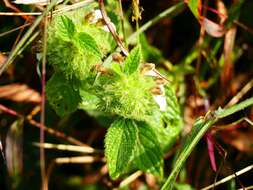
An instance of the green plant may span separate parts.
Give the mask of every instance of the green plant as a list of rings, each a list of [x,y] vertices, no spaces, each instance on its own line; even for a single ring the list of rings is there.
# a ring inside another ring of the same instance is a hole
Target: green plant
[[[52,0],[45,6],[36,4],[39,0],[5,0],[0,4],[1,14],[0,39],[1,43],[0,52],[0,118],[1,134],[0,142],[1,188],[24,189],[26,185],[31,189],[38,189],[41,184],[41,189],[103,189],[107,188],[136,189],[211,189],[219,185],[224,189],[252,188],[252,180],[240,175],[252,170],[253,166],[248,164],[252,159],[252,144],[250,140],[253,134],[252,127],[253,110],[248,107],[253,105],[252,90],[253,86],[252,71],[252,15],[253,1],[238,0],[234,1],[217,0],[213,1],[191,0],[166,1],[112,0]],[[29,126],[40,129],[39,144],[37,135]],[[73,163],[80,163],[86,166],[76,168]],[[35,55],[33,50],[39,48],[42,52]],[[40,42],[28,49],[35,40]],[[9,67],[16,60],[17,65]],[[38,77],[34,66],[38,63],[37,67]],[[231,155],[237,155],[237,159],[233,159]],[[51,106],[45,104],[46,99]],[[41,94],[35,91],[41,89]],[[51,112],[55,111],[60,117]],[[32,7],[26,3],[33,3]],[[40,79],[41,86],[37,86]],[[203,142],[197,147],[199,141]],[[229,185],[223,183],[230,181]],[[164,7],[169,7],[161,12]],[[207,144],[202,144],[205,139]]]
[[[101,13],[97,8],[95,3],[82,9],[61,15],[54,16],[48,31],[48,46],[47,55],[49,63],[54,67],[55,72],[47,83],[46,90],[48,101],[60,117],[71,113],[78,109],[84,110],[95,117],[103,115],[107,117],[114,117],[116,118],[109,128],[105,140],[105,153],[108,165],[110,176],[114,179],[131,171],[138,170],[151,173],[157,176],[163,177],[163,153],[171,147],[178,136],[182,126],[182,121],[179,107],[175,93],[175,85],[169,84],[166,78],[157,71],[154,64],[149,63],[144,59],[154,55],[152,47],[146,43],[144,35],[140,38],[143,43],[137,43],[128,55],[120,60],[115,59],[115,55],[120,55],[114,49],[116,44],[108,30],[107,25],[101,22]],[[122,31],[118,16],[108,9],[112,25],[113,25],[117,31]],[[114,59],[106,58],[108,54],[113,54]],[[160,55],[157,52],[155,56]]]

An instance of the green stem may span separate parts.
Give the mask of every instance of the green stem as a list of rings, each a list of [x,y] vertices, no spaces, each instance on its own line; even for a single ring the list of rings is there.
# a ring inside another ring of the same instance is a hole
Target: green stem
[[[161,190],[169,190],[173,189],[174,183],[186,160],[189,156],[193,150],[194,148],[206,132],[215,122],[215,120],[214,119],[210,119],[212,120],[208,120],[205,124],[204,122],[200,130],[187,147],[187,148],[184,149],[178,157],[175,166],[167,179]]]
[[[244,109],[249,106],[253,104],[253,97],[250,98],[245,100],[240,103],[237,104],[229,108],[225,109],[221,109],[221,110],[219,109],[215,112],[216,116],[216,117],[220,119],[228,116],[234,113]]]

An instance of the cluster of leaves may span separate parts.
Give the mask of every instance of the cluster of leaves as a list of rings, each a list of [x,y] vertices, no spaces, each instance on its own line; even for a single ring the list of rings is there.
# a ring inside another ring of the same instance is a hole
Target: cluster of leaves
[[[144,47],[140,44],[131,50],[128,56],[120,63],[105,57],[114,51],[115,43],[112,39],[111,34],[103,30],[98,26],[84,19],[94,10],[94,7],[88,7],[79,11],[70,12],[63,15],[55,16],[48,31],[48,50],[47,54],[49,62],[54,68],[55,72],[48,82],[46,87],[47,99],[58,115],[63,116],[71,113],[78,109],[83,109],[94,116],[103,115],[110,117],[115,116],[116,120],[113,122],[108,130],[105,140],[105,153],[109,169],[110,176],[114,179],[125,173],[138,169],[145,172],[149,172],[157,176],[163,176],[163,153],[169,149],[179,134],[181,127],[180,109],[175,96],[174,87],[165,87],[166,93],[167,107],[165,111],[161,111],[152,96],[150,90],[155,84],[154,79],[141,73],[142,66],[145,61],[144,58],[149,56],[148,48]],[[117,23],[114,23],[118,29]]]

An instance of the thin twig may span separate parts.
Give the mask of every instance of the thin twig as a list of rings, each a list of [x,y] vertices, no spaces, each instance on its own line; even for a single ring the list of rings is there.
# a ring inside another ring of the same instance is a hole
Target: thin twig
[[[32,24],[28,23],[26,24],[25,24],[10,30],[2,33],[1,32],[0,37],[2,37],[16,31],[24,28],[31,25]]]
[[[48,190],[48,186],[50,177],[53,170],[55,166],[55,160],[51,160],[51,162],[50,162],[48,167],[46,171],[45,179],[44,183],[45,181],[43,188],[45,189],[43,190]]]
[[[253,185],[250,186],[238,189],[239,190],[249,190],[253,189]]]
[[[84,164],[93,163],[99,161],[105,162],[103,161],[106,161],[102,158],[97,156],[77,156],[75,157],[60,157],[55,159],[55,163],[60,164],[81,164],[79,163]]]
[[[44,144],[37,143],[33,143],[33,145],[40,147],[42,147],[46,149],[54,149],[66,151],[70,151],[84,153],[89,154],[94,153],[98,153],[103,152],[98,150],[97,150],[91,147],[83,146],[70,145],[62,144],[42,143]]]
[[[83,7],[88,5],[94,2],[94,0],[85,0],[71,5],[65,6],[64,7],[53,11],[53,13],[61,13],[69,11]]]
[[[0,16],[37,16],[42,15],[42,12],[0,12]]]
[[[95,1],[93,0],[86,0],[88,1],[84,1],[80,2],[70,5],[64,7],[53,11],[53,14],[61,13],[69,11],[80,8],[89,4]],[[43,12],[0,12],[0,16],[39,16],[43,14]]]
[[[202,60],[202,55],[201,53],[203,48],[204,40],[206,32],[205,31],[205,26],[204,28],[203,23],[201,20],[200,25],[201,23],[200,28],[200,33],[199,38],[197,42],[197,46],[199,51],[199,54],[197,59],[195,73],[195,77],[194,75],[195,81],[194,79],[196,87],[199,88],[198,85],[197,83],[196,85],[196,82],[199,83],[199,78],[198,78],[200,70],[200,68]],[[207,13],[207,9],[204,9],[203,14],[202,16],[205,17]],[[207,0],[204,2],[204,6],[207,6],[208,4],[208,0]]]
[[[224,150],[222,146],[220,144],[216,143],[215,142],[215,146],[219,153],[222,157],[222,161],[220,165],[219,166],[218,170],[215,175],[214,184],[213,182],[214,186],[214,188],[217,182],[218,177],[221,172],[222,169],[225,164],[227,156],[227,154],[226,150]]]
[[[143,172],[142,171],[138,171],[129,176],[121,182],[119,186],[122,187],[123,187],[131,183],[143,174]]]
[[[239,20],[234,20],[233,23],[240,27],[252,35],[253,35],[253,29],[238,21]]]
[[[9,0],[3,0],[4,3],[6,7],[7,7],[18,13],[22,13],[22,11],[15,6],[10,3]],[[27,21],[31,23],[32,23],[33,19],[32,17],[28,17],[27,15],[19,15]]]
[[[207,190],[217,186],[233,179],[236,178],[236,177],[241,175],[253,169],[253,165],[251,165],[244,168],[245,169],[240,170],[237,172],[235,172],[235,173],[224,178],[214,184],[213,184],[201,189],[202,190]]]
[[[23,118],[30,124],[35,127],[40,128],[38,129],[42,128],[43,130],[51,135],[69,142],[69,143],[81,146],[90,147],[90,146],[78,140],[73,137],[67,135],[62,132],[55,129],[50,128],[45,126],[46,125],[41,126],[40,123],[34,120],[24,116],[16,111],[6,107],[0,104],[0,110],[6,113],[16,117]]]
[[[47,42],[47,31],[48,21],[47,16],[44,20],[44,27],[43,40],[42,65],[42,70],[41,87],[42,85],[41,94],[41,105],[40,124],[40,144],[43,144],[45,136],[44,131],[42,128],[43,125],[44,127],[45,119],[45,94],[46,76],[46,60]],[[40,165],[41,171],[42,187],[44,187],[45,181],[45,177],[46,173],[45,168],[45,152],[44,147],[41,146],[40,149]]]
[[[220,131],[221,130],[227,129],[231,127],[233,127],[237,125],[243,121],[245,121],[252,126],[253,126],[253,125],[252,121],[248,118],[246,117],[244,117],[234,122],[224,125],[213,126],[212,130],[216,132]]]
[[[46,189],[44,190],[48,190],[48,186],[50,177],[56,164],[67,164],[70,162],[62,163],[57,163],[57,159],[56,157],[56,159],[52,160],[51,161],[48,168],[47,167],[46,177],[46,181],[45,179],[46,183],[44,187]],[[102,176],[108,173],[107,165],[105,163],[105,165],[101,167],[100,171],[98,173],[99,176]],[[103,163],[105,159],[101,158],[96,157],[95,160],[93,157],[93,161],[89,163],[93,163],[95,161],[101,161],[101,159],[102,159]],[[81,157],[83,158],[78,157],[77,161],[78,160],[79,161],[80,159],[86,162],[87,164],[88,159],[86,155],[86,158]],[[57,158],[59,159],[58,162],[66,161],[66,159],[65,157],[63,161],[63,158]],[[85,162],[81,162],[82,165]]]
[[[12,46],[12,50],[14,50],[20,39],[24,30],[24,28],[22,28],[19,32],[15,40],[15,41]],[[27,22],[26,20],[24,24],[28,23]],[[31,41],[31,37],[30,39],[27,40],[30,41]],[[23,47],[24,49],[25,44]],[[27,44],[27,43],[26,42],[26,44]]]
[[[40,32],[41,31],[38,31],[34,32],[34,33],[23,46],[20,50],[17,55],[21,54],[22,51],[30,44],[39,36]]]
[[[122,52],[126,57],[128,55],[128,51],[127,50],[124,46],[121,40],[115,30],[112,26],[110,21],[105,10],[104,2],[103,0],[99,0],[99,4],[103,19],[104,19],[105,23],[107,26],[112,35]]]
[[[170,7],[152,19],[150,20],[140,27],[138,31],[136,31],[126,39],[127,43],[133,43],[136,38],[139,34],[144,32],[151,27],[157,23],[162,19],[169,16],[172,17],[176,15],[182,11],[185,7],[185,6],[184,2],[181,2],[177,4],[171,7]],[[104,64],[105,62],[109,62],[113,59],[112,58],[113,53],[112,53],[105,59]],[[120,49],[118,48],[115,50],[117,51]]]
[[[13,116],[19,117],[23,117],[23,116],[15,111],[0,104],[0,109],[1,111]]]
[[[239,102],[240,99],[248,92],[249,92],[249,91],[253,86],[253,79],[251,79],[236,95],[229,101],[225,107],[226,108],[231,106]]]
[[[62,132],[55,129],[50,128],[45,126],[46,125],[41,126],[37,121],[33,120],[28,120],[28,121],[31,125],[36,127],[40,129],[41,128],[46,132],[56,137],[60,138],[69,142],[76,145],[82,146],[86,146],[90,147],[86,144],[85,144],[82,142],[78,140],[73,137],[67,135]]]

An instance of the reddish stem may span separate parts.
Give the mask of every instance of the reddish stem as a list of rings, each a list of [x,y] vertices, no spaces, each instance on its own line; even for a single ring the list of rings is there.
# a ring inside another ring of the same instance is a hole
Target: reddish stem
[[[113,37],[117,43],[123,54],[126,56],[128,55],[128,51],[127,50],[124,46],[120,38],[117,34],[113,27],[112,26],[110,20],[107,15],[106,12],[104,4],[104,1],[103,0],[99,0],[99,4],[103,19],[104,19],[105,23],[107,26]]]
[[[210,131],[208,131],[205,136],[206,137],[208,152],[209,157],[212,169],[216,172],[217,170],[216,162],[215,157],[214,142],[213,136],[212,135]]]
[[[13,110],[8,108],[3,105],[0,104],[0,110],[13,116],[20,117],[22,117],[20,114]]]
[[[44,34],[43,45],[44,45],[43,49],[42,68],[42,74],[41,83],[42,87],[41,96],[41,106],[40,125],[40,144],[44,144],[45,135],[44,132],[43,127],[45,124],[45,95],[46,77],[46,59],[47,41],[47,22],[48,22],[47,18],[45,18],[44,29]],[[45,187],[45,178],[46,174],[45,165],[45,151],[43,147],[41,145],[40,150],[40,162],[41,172],[42,186],[42,190],[47,189],[47,187]]]

